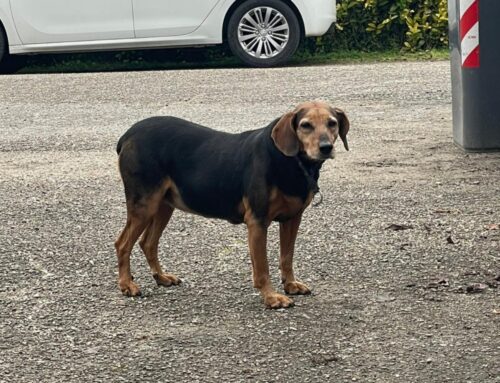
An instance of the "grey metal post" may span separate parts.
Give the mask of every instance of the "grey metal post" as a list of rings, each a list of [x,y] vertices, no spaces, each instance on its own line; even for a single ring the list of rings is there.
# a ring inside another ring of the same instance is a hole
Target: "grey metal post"
[[[461,40],[460,31],[460,7],[464,8],[475,0],[448,0],[452,89],[453,111],[453,132],[454,140],[459,146],[468,151],[495,151],[500,150],[500,0],[477,0],[479,23],[479,65],[475,67],[467,67],[462,65],[462,47],[466,38]],[[466,27],[463,22],[464,33]]]

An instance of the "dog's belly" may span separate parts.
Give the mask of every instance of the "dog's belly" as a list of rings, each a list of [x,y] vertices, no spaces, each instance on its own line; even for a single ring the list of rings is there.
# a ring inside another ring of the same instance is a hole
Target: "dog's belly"
[[[227,183],[219,185],[214,182],[207,184],[199,184],[193,185],[189,182],[175,182],[169,178],[169,186],[165,194],[165,200],[172,206],[180,210],[191,213],[201,215],[206,217],[223,219],[235,224],[243,223],[244,213],[241,206],[241,197],[238,192]]]

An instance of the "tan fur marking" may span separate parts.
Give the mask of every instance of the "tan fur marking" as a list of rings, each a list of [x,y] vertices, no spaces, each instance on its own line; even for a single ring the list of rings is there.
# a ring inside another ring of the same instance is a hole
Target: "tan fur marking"
[[[278,188],[275,187],[271,189],[269,201],[269,209],[267,218],[269,222],[273,221],[275,218],[279,217],[290,218],[295,216],[300,213],[308,206],[312,199],[312,193],[310,193],[305,203],[301,198],[297,197],[289,196],[281,192]]]
[[[140,295],[140,288],[133,282],[133,278],[130,269],[130,254],[134,245],[140,236],[150,223],[152,218],[157,212],[162,200],[164,193],[164,189],[160,188],[137,203],[127,201],[127,222],[125,227],[115,242],[115,246],[118,260],[119,278],[119,286],[124,295],[135,296]]]
[[[296,280],[293,270],[293,263],[294,247],[301,219],[301,213],[291,219],[280,223],[280,269],[285,292],[293,295],[302,294],[300,295],[310,294],[310,290],[306,284]]]

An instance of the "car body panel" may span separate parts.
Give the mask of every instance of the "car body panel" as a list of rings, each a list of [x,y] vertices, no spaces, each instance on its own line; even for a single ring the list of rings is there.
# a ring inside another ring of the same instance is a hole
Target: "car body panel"
[[[320,36],[327,32],[330,27],[336,20],[336,0],[292,0],[292,2],[297,8],[302,17],[306,37],[307,36]]]
[[[10,7],[10,0],[0,0],[0,21],[5,29],[8,38],[8,42],[10,46],[16,46],[22,44],[17,34],[15,27],[14,21],[12,18]]]
[[[186,35],[196,30],[204,21],[214,8],[221,0],[133,0],[134,23],[135,35],[138,38],[148,38],[165,37]]]
[[[131,0],[14,0],[10,2],[12,14],[18,34],[23,44],[43,44],[130,38],[134,38],[132,6]]]

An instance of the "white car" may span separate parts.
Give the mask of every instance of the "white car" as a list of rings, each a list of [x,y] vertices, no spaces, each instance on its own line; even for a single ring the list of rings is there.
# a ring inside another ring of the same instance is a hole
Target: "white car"
[[[0,62],[9,55],[57,52],[67,52],[197,46],[219,44],[227,40],[232,52],[248,65],[266,67],[283,63],[293,55],[302,36],[322,36],[336,19],[336,0],[0,0]]]

